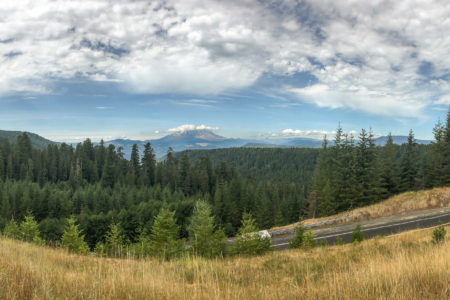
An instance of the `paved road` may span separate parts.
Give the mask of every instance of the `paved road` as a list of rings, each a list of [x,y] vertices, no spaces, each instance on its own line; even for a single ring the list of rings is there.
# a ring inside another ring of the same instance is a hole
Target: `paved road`
[[[441,224],[450,222],[450,208],[445,208],[416,212],[390,217],[382,218],[356,223],[350,223],[312,229],[318,242],[325,239],[330,245],[335,243],[337,237],[341,237],[344,242],[350,242],[352,232],[358,223],[361,225],[362,232],[369,238],[378,235],[389,235],[404,231],[420,228],[425,228],[435,226]],[[276,250],[283,250],[289,248],[289,241],[294,238],[295,233],[291,231],[283,234],[274,234],[272,237],[272,248]]]

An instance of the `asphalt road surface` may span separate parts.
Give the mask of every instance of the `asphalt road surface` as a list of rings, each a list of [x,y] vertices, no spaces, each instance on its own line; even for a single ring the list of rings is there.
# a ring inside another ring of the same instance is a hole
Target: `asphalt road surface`
[[[350,242],[352,233],[358,223],[361,225],[361,230],[367,238],[373,237],[377,235],[390,235],[404,231],[420,228],[426,228],[450,222],[450,207],[444,208],[416,212],[366,221],[356,223],[350,223],[317,228],[312,229],[319,244],[324,239],[330,245],[334,244],[337,237],[341,237],[344,243]],[[292,231],[281,234],[272,234],[272,248],[275,250],[283,250],[289,248],[289,241],[294,238],[295,232]]]

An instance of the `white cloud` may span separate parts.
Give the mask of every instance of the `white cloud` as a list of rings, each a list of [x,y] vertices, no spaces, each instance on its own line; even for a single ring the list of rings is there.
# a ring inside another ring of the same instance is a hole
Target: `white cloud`
[[[336,131],[316,130],[307,130],[293,129],[289,128],[281,131],[281,134],[277,135],[278,134],[272,134],[272,136],[297,137],[304,137],[317,139],[321,139],[326,135],[329,139],[333,137],[336,133]],[[358,134],[355,130],[351,130],[351,131],[346,132],[346,134],[354,136]]]
[[[173,128],[166,130],[171,133],[181,133],[186,131],[195,130],[208,130],[215,131],[219,129],[218,127],[214,127],[203,125],[186,124]]]
[[[248,0],[244,1],[182,0],[133,1],[93,0],[56,1],[48,0],[18,0],[4,2],[0,8],[0,96],[18,92],[30,94],[51,93],[55,81],[79,77],[95,81],[113,82],[134,93],[188,93],[194,95],[216,94],[252,86],[262,74],[289,75],[307,71],[317,79],[314,85],[305,87],[303,82],[279,88],[302,101],[329,108],[348,108],[379,115],[421,118],[425,107],[432,105],[448,105],[450,62],[450,5],[440,1],[351,1],[313,0],[299,2],[290,0],[268,1]],[[187,105],[212,105],[207,103],[185,101]]]

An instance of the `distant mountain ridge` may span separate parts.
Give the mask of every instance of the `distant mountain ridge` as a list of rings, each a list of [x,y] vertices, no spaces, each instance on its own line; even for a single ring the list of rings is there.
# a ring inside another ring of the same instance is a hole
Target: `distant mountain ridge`
[[[321,147],[323,140],[299,137],[262,139],[251,139],[227,138],[219,135],[209,130],[203,129],[199,130],[189,130],[173,133],[158,139],[146,140],[117,139],[106,141],[105,145],[113,144],[117,148],[121,146],[127,159],[130,155],[133,144],[137,144],[141,152],[146,143],[150,142],[155,152],[157,158],[163,157],[167,152],[170,147],[176,152],[187,150],[212,149],[243,147],[248,148],[289,148],[293,147],[308,148],[316,148]],[[26,132],[29,136],[33,147],[40,149],[45,149],[50,144],[60,144],[60,143],[48,140],[34,133]],[[10,143],[14,144],[18,136],[24,132],[20,131],[10,131],[0,130],[0,138],[8,139]],[[399,144],[407,143],[408,136],[393,136],[393,140],[395,144]],[[376,146],[382,146],[386,144],[387,140],[387,136],[382,136],[375,139]],[[430,144],[432,140],[419,140],[415,140],[419,144]],[[329,140],[331,145],[333,140]],[[76,142],[71,145],[76,146]]]
[[[51,144],[59,144],[59,143],[52,141],[49,140],[45,138],[34,133],[29,132],[17,131],[12,131],[0,130],[0,139],[7,139],[11,144],[15,144],[17,140],[17,137],[25,133],[29,136],[31,143],[32,147],[36,148],[37,149],[45,149]]]
[[[129,157],[133,144],[137,144],[140,150],[143,150],[145,143],[150,142],[154,150],[157,158],[163,157],[167,152],[170,146],[176,152],[187,150],[212,149],[241,147],[250,148],[286,148],[290,147],[313,148],[321,147],[323,141],[318,139],[306,138],[299,137],[270,139],[249,139],[227,138],[216,134],[209,130],[189,130],[173,133],[158,139],[140,141],[136,140],[118,139],[104,142],[108,145],[112,144],[118,147],[122,147],[126,156]],[[394,144],[402,144],[407,142],[407,136],[393,136]],[[387,139],[386,135],[375,139],[376,146],[382,146],[386,144]],[[415,140],[419,144],[430,144],[432,140]]]
[[[158,139],[139,141],[133,140],[119,139],[107,141],[104,143],[107,145],[112,144],[118,147],[122,147],[126,156],[130,155],[133,144],[137,144],[141,151],[146,143],[150,142],[155,152],[156,157],[161,157],[165,155],[170,147],[176,152],[191,149],[212,149],[223,148],[240,147],[254,140],[248,140],[228,138],[218,135],[208,130],[202,130],[189,130],[181,132],[176,132]]]

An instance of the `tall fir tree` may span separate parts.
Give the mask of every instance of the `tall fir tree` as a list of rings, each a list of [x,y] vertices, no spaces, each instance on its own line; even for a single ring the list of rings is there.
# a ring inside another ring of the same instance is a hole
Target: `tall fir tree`
[[[210,258],[224,255],[226,244],[226,240],[224,232],[220,229],[216,231],[214,229],[214,218],[211,214],[211,209],[209,204],[205,201],[200,200],[196,203],[188,230],[189,230],[189,238],[194,254]]]
[[[61,248],[66,249],[68,252],[73,253],[86,254],[89,252],[89,248],[87,244],[84,240],[84,235],[82,235],[81,231],[78,227],[80,226],[75,224],[75,218],[72,217],[67,220],[68,224],[62,236],[61,241]]]
[[[382,154],[379,163],[379,167],[381,171],[381,186],[385,189],[386,193],[383,198],[386,198],[399,192],[399,187],[400,179],[398,175],[398,166],[396,163],[396,145],[394,145],[393,140],[392,134],[389,132],[386,143],[382,150]]]
[[[180,256],[182,254],[184,246],[184,240],[179,238],[179,233],[180,229],[175,220],[175,212],[170,211],[166,208],[162,208],[160,212],[155,218],[153,226],[151,232],[151,239],[150,246],[153,254],[158,257],[164,260],[169,260],[176,257]]]
[[[401,190],[406,191],[415,189],[416,185],[416,179],[418,172],[418,167],[417,144],[415,140],[413,131],[410,129],[408,137],[408,141],[405,147],[405,152],[401,164]]]
[[[155,178],[156,174],[156,163],[154,151],[150,143],[149,142],[145,144],[144,149],[144,153],[142,159],[143,182],[145,186],[154,186],[156,182]]]

